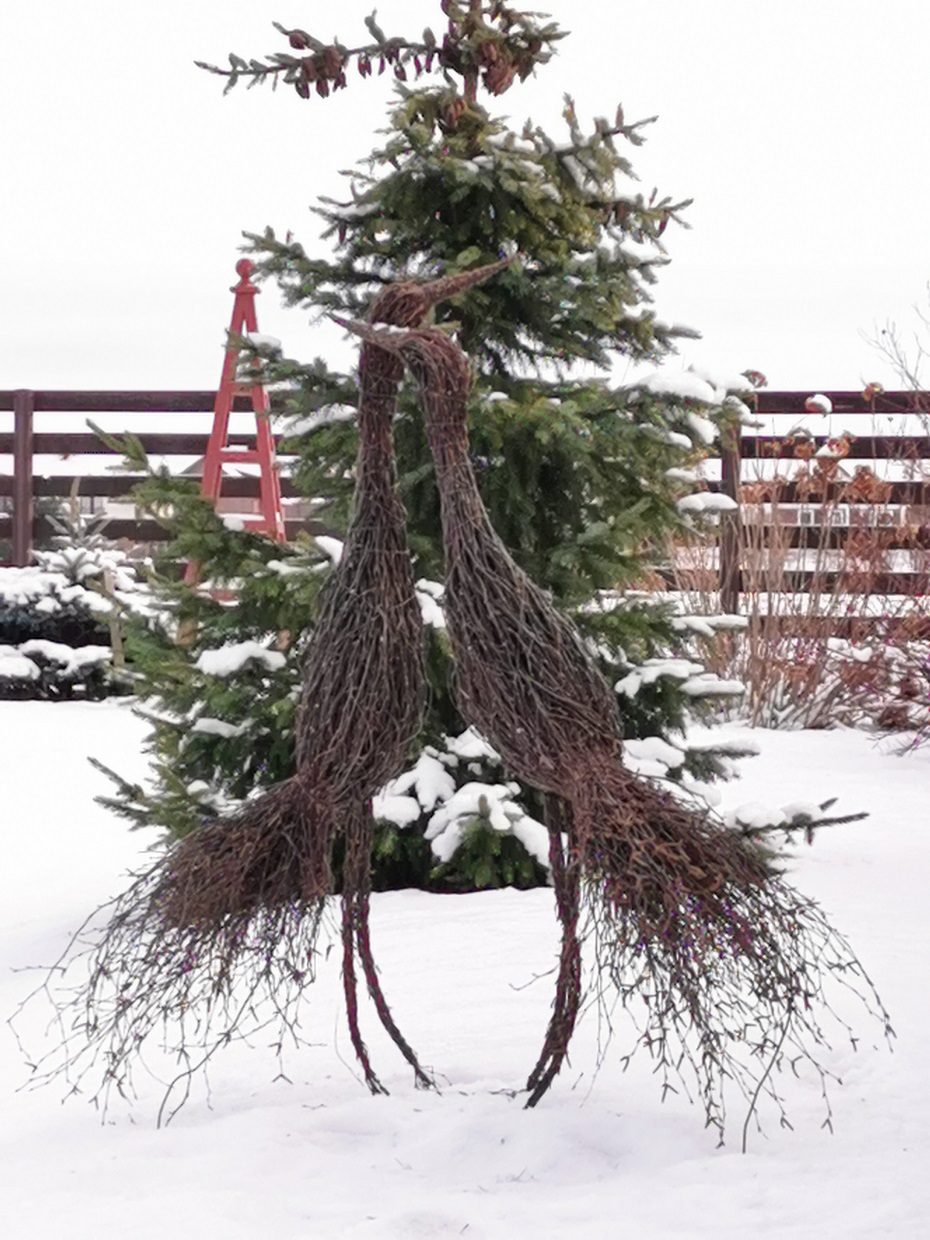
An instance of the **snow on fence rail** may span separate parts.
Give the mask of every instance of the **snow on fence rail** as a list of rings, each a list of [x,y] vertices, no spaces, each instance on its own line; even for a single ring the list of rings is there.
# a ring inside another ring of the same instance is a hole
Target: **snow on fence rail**
[[[784,588],[795,592],[837,590],[849,596],[924,596],[930,541],[930,396],[911,392],[831,392],[812,398],[807,392],[757,392],[758,428],[745,427],[729,436],[705,470],[709,490],[722,492],[737,501],[737,511],[720,517],[718,547],[706,559],[724,612],[737,612],[758,561],[760,532],[770,555],[775,540],[794,555]],[[34,539],[45,531],[45,519],[35,515],[36,501],[67,496],[77,480],[81,497],[111,513],[107,534],[134,542],[154,542],[165,536],[160,526],[136,513],[126,498],[139,478],[113,471],[113,452],[84,425],[88,416],[115,432],[131,428],[152,456],[193,477],[206,446],[215,396],[214,391],[18,391],[0,391],[0,544],[10,541],[12,564],[29,564]],[[867,531],[880,531],[883,560],[857,573],[842,556]],[[224,481],[224,499],[249,502],[258,497],[258,479],[246,467],[239,476]],[[289,533],[313,526],[299,508],[293,485],[285,476],[281,488],[302,519],[288,521]],[[237,432],[234,421],[231,442],[251,447],[255,434]],[[249,402],[242,397],[234,406],[252,424]]]

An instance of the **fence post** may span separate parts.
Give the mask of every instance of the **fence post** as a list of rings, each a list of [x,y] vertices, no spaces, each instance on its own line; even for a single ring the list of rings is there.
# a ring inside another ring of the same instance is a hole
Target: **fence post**
[[[13,488],[12,561],[15,566],[24,566],[30,564],[32,549],[33,505],[33,418],[36,393],[30,390],[21,389],[14,392]]]
[[[735,511],[721,514],[719,541],[719,574],[720,606],[722,613],[733,614],[739,611],[740,570],[740,534],[741,512],[738,506]],[[740,426],[730,426],[723,429],[721,437],[721,491],[740,505]]]

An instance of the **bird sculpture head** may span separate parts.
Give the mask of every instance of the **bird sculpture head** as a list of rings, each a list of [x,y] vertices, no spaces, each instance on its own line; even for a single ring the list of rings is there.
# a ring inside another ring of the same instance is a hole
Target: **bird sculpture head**
[[[471,387],[472,377],[467,357],[458,343],[445,331],[437,327],[417,328],[403,328],[375,323],[369,323],[332,316],[334,321],[369,344],[400,359],[410,372],[423,393],[424,412],[429,423],[439,417],[449,420],[464,420],[466,415],[464,399]]]
[[[509,257],[462,273],[441,277],[430,282],[406,281],[388,286],[376,296],[369,313],[369,321],[389,323],[395,326],[415,328],[424,324],[431,309],[443,302],[453,298],[484,282],[510,265],[513,260]]]

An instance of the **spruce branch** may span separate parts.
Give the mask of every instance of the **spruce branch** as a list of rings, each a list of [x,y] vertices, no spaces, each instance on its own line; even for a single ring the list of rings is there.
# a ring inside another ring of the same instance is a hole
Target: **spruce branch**
[[[154,475],[156,471],[152,469],[148,456],[140,438],[131,432],[118,435],[105,431],[91,419],[86,419],[86,426],[112,451],[122,456],[123,460],[120,468],[130,472],[139,472]]]
[[[830,816],[828,812],[836,802],[837,798],[833,797],[819,804],[820,816],[803,812],[795,814],[789,822],[752,827],[740,825],[739,833],[747,838],[756,838],[777,833],[782,833],[787,841],[794,834],[803,834],[805,842],[809,845],[813,843],[816,831],[824,827],[846,825],[869,818],[868,812],[859,812],[843,815]]]
[[[470,0],[465,5],[442,0],[441,7],[448,20],[448,30],[440,41],[429,27],[418,40],[397,36],[387,37],[376,21],[376,11],[364,20],[372,40],[349,48],[338,40],[324,41],[299,28],[288,28],[275,21],[274,28],[287,39],[292,52],[271,52],[263,58],[248,58],[229,53],[229,68],[197,60],[198,68],[226,79],[224,94],[244,79],[249,87],[271,81],[273,88],[280,82],[292,87],[301,98],[309,99],[312,88],[321,98],[348,85],[348,69],[353,63],[360,78],[389,73],[400,83],[439,72],[461,76],[465,106],[475,102],[479,80],[491,95],[503,94],[517,78],[524,81],[537,65],[550,59],[552,45],[565,35],[554,23],[540,26],[531,14],[521,13],[499,3]]]

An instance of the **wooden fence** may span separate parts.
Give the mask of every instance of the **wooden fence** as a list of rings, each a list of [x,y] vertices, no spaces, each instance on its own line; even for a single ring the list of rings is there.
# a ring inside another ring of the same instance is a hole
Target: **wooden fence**
[[[890,552],[930,546],[930,435],[918,417],[927,404],[924,394],[900,392],[874,394],[869,400],[860,392],[827,392],[833,414],[814,417],[805,407],[808,393],[760,391],[755,399],[760,419],[805,421],[811,439],[747,428],[727,440],[721,450],[719,476],[707,484],[731,496],[740,507],[734,514],[722,517],[715,569],[723,611],[739,611],[740,593],[746,590],[746,530],[766,521],[766,485],[778,476],[777,501],[782,511],[794,504],[806,512],[830,502],[835,523],[838,503],[846,506],[850,519],[827,530],[815,519],[790,531],[791,545],[799,550],[828,546],[841,549],[861,531],[866,511],[885,523],[884,544]],[[210,391],[0,391],[0,414],[13,412],[12,431],[0,429],[0,456],[13,456],[12,474],[0,472],[0,524],[0,542],[10,543],[12,564],[29,564],[34,540],[47,532],[47,522],[34,516],[36,500],[68,496],[77,479],[81,496],[108,502],[127,496],[139,478],[120,473],[46,472],[41,459],[113,454],[83,423],[89,416],[124,414],[150,455],[163,459],[199,457],[205,452],[208,434],[158,431],[158,414],[211,414],[216,393]],[[156,542],[165,536],[161,525],[137,516],[118,516],[107,523],[107,536],[142,543]],[[867,589],[880,594],[917,595],[924,593],[925,573],[890,571],[871,576]],[[882,484],[881,504],[858,505],[854,497],[866,476],[883,473],[882,462],[897,462],[897,476]],[[250,500],[258,497],[258,478],[240,477],[224,481],[224,497]],[[35,430],[35,414],[71,414],[81,430]],[[797,473],[816,465],[826,482],[817,495]],[[254,436],[232,434],[230,442],[254,447]],[[288,522],[289,534],[312,525],[304,519]],[[858,428],[845,438],[834,429],[838,422]],[[282,479],[284,497],[296,497],[292,484]],[[795,576],[803,590],[807,574],[801,568]],[[251,406],[243,398],[234,407],[247,413]],[[837,467],[829,477],[831,460]]]
[[[141,478],[127,473],[43,472],[40,458],[114,457],[112,450],[84,425],[88,418],[95,419],[102,414],[123,414],[149,454],[171,463],[171,458],[201,458],[206,451],[208,432],[181,433],[158,431],[158,415],[170,413],[212,414],[216,393],[212,391],[17,391],[0,391],[0,413],[13,411],[12,431],[0,430],[0,456],[12,455],[12,475],[0,471],[0,511],[0,540],[11,545],[10,561],[16,566],[30,563],[34,541],[49,532],[48,520],[35,514],[36,500],[69,496],[76,482],[82,499],[110,501],[126,498]],[[148,544],[166,539],[165,530],[156,522],[136,516],[118,516],[108,521],[105,532],[108,537]],[[251,500],[259,496],[257,476],[224,478],[223,497]],[[75,431],[36,431],[35,414],[74,414]],[[255,447],[255,435],[230,433],[229,443],[238,447]],[[303,520],[288,521],[289,535],[314,524]],[[281,479],[284,498],[297,497],[292,484],[285,478]],[[252,412],[248,399],[236,399],[233,411]]]
[[[758,529],[771,546],[777,520],[779,545],[794,550],[796,562],[790,573],[791,588],[800,592],[841,590],[849,595],[918,596],[927,593],[927,550],[930,546],[930,421],[925,414],[928,394],[911,392],[864,393],[843,391],[825,392],[831,412],[811,411],[808,392],[757,392],[756,413],[770,428],[746,428],[722,446],[719,487],[739,504],[736,513],[721,520],[719,580],[723,610],[738,611],[740,595],[748,592],[747,555]],[[877,547],[867,570],[856,567],[854,551],[866,544]]]

